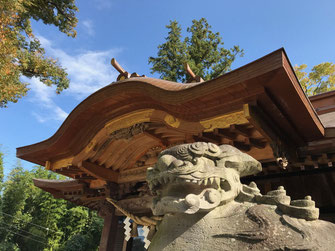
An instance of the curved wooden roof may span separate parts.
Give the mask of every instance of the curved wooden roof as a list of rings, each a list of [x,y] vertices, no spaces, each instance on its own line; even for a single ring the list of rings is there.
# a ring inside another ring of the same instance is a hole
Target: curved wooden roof
[[[145,181],[146,169],[156,162],[158,154],[164,149],[177,144],[201,141],[223,144],[231,144],[262,162],[263,171],[258,175],[264,194],[272,187],[267,179],[293,175],[301,176],[316,172],[321,173],[320,179],[335,177],[321,172],[332,170],[330,166],[335,166],[335,128],[324,128],[310,101],[305,95],[296,77],[284,50],[280,49],[238,69],[206,82],[185,84],[144,77],[134,77],[113,83],[92,94],[76,107],[53,136],[44,141],[17,149],[17,157],[42,165],[48,169],[75,179],[63,181],[34,180],[35,185],[57,197],[98,210],[106,206],[104,201],[107,196],[116,199],[121,207],[135,213],[150,213],[151,194]],[[333,108],[333,93],[311,98],[319,112]],[[285,171],[276,163],[277,157],[289,157],[290,164]],[[305,184],[313,184],[314,178]],[[256,177],[245,177],[251,180]],[[333,182],[328,182],[331,187]]]
[[[152,122],[164,124],[180,133],[189,134],[203,132],[204,128],[201,124],[192,122],[205,121],[220,115],[240,111],[245,104],[253,105],[259,107],[273,123],[298,145],[303,145],[307,142],[321,138],[324,133],[324,129],[318,117],[308,99],[305,95],[298,82],[283,48],[272,53],[247,65],[212,80],[200,83],[183,84],[157,79],[142,77],[136,77],[113,83],[92,94],[74,109],[56,133],[47,140],[32,145],[17,148],[17,157],[45,166],[47,161],[62,159],[79,154],[92,140],[104,128],[108,128],[108,124],[123,117],[123,124],[127,119],[132,120],[132,114],[138,114],[142,112],[143,117],[135,123]],[[147,143],[152,147],[158,143]],[[173,121],[181,125],[173,126]],[[122,129],[118,126],[114,130]],[[114,129],[109,129],[109,134]],[[128,126],[132,125],[131,121]]]

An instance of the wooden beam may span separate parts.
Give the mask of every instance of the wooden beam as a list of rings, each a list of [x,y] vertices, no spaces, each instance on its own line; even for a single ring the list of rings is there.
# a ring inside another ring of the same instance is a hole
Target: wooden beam
[[[72,171],[70,171],[66,169],[61,168],[59,169],[54,170],[54,172],[59,173],[65,175],[70,174],[74,174],[72,175],[77,174],[77,172],[75,173]]]
[[[81,170],[98,179],[109,181],[117,183],[118,177],[118,173],[108,168],[105,168],[94,163],[93,163],[86,161],[81,161],[78,166]]]
[[[83,173],[79,175],[75,175],[74,178],[80,180],[95,180],[96,178],[86,173]]]
[[[246,105],[243,106],[244,110],[245,116],[248,120],[262,135],[262,136],[266,138],[269,142],[276,141],[278,137],[277,136],[273,131],[270,126],[266,123],[261,115],[260,115],[258,110],[252,106]]]
[[[56,171],[54,170],[62,168],[72,165],[72,161],[74,157],[72,156],[67,158],[51,161],[47,161],[45,165],[48,171],[49,170]]]
[[[239,149],[239,150],[246,151],[246,152],[250,151],[251,148],[250,145],[246,144],[246,142],[234,141],[233,142],[233,146]]]
[[[99,251],[107,251],[114,250],[114,247],[116,239],[118,227],[118,218],[114,213],[114,209],[112,212],[104,217],[104,224],[101,236],[99,248]]]
[[[284,156],[276,156],[284,153],[291,162],[296,161],[297,156],[296,151],[297,146],[295,144],[287,135],[283,133],[283,131],[279,129],[277,125],[272,122],[268,117],[261,109],[260,107],[256,107],[245,104],[243,107],[245,115],[249,122],[253,125],[256,130],[260,132],[265,139],[269,142],[273,150],[275,156],[280,157]]]
[[[203,132],[198,135],[199,136],[194,136],[195,141],[200,141],[209,142],[217,144],[221,144],[221,138],[218,136],[216,136],[210,133]]]
[[[242,135],[246,137],[250,137],[251,135],[251,131],[240,125],[232,124],[231,124],[229,128],[229,130],[230,132]]]
[[[265,148],[266,144],[267,143],[258,139],[252,138],[248,138],[248,140],[252,146],[258,148],[258,149],[262,149]]]
[[[143,167],[134,168],[127,170],[127,169],[120,172],[119,178],[118,179],[118,183],[124,183],[138,181],[145,181],[146,179],[146,171],[148,167],[149,166],[141,166]]]
[[[53,170],[58,173],[65,174],[71,174],[73,175],[82,173],[82,171],[77,167],[73,166],[70,166],[62,168]]]
[[[235,140],[237,136],[237,134],[236,133],[232,133],[232,132],[228,130],[230,129],[223,129],[218,128],[214,129],[213,133],[218,136],[223,137],[230,140]]]

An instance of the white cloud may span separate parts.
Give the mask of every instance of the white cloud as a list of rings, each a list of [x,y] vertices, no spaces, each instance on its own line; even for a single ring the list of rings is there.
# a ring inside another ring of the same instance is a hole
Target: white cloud
[[[91,36],[93,36],[95,34],[93,22],[90,20],[84,20],[82,23],[85,28],[85,31]]]
[[[33,78],[29,80],[23,77],[23,80],[30,83],[30,87],[33,94],[31,101],[39,105],[39,112],[32,111],[33,116],[40,122],[43,123],[49,120],[54,120],[63,121],[69,115],[65,111],[56,104],[53,99],[56,95],[54,87],[49,87],[42,83],[37,78]]]
[[[62,94],[69,98],[74,98],[80,101],[97,90],[109,84],[116,79],[117,75],[110,64],[110,59],[116,55],[122,50],[118,49],[114,49],[105,51],[87,51],[73,55],[67,53],[61,49],[57,48],[47,39],[41,36],[37,37],[45,49],[48,55],[54,58],[58,58],[59,62],[67,71],[70,82],[70,87],[62,92]],[[35,78],[30,80],[24,79],[24,81],[30,82],[32,97],[31,101],[39,105],[39,112],[34,111],[32,112],[36,119],[41,123],[52,120],[62,121],[67,117],[68,113],[63,110],[55,101],[56,94],[54,87],[48,87]]]
[[[100,10],[107,9],[111,8],[112,4],[112,1],[110,0],[96,0],[94,1],[95,3],[96,8]]]

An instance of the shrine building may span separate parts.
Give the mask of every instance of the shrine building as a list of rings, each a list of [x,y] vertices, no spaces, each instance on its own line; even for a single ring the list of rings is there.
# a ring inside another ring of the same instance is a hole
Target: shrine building
[[[97,211],[104,219],[104,226],[99,250],[130,250],[131,241],[127,243],[124,239],[121,221],[124,215],[105,199],[112,198],[121,207],[135,215],[144,216],[152,216],[150,207],[152,196],[146,182],[146,169],[155,163],[160,152],[165,149],[178,144],[197,142],[211,142],[218,145],[229,144],[250,155],[262,163],[263,171],[259,174],[242,178],[243,183],[255,181],[263,194],[280,186],[285,186],[287,193],[294,199],[310,194],[320,211],[320,218],[335,222],[335,91],[307,97],[300,85],[284,49],[279,49],[251,63],[209,81],[204,81],[189,70],[190,79],[189,83],[177,83],[128,73],[112,59],[112,64],[120,73],[117,82],[108,85],[89,96],[73,110],[55,134],[46,140],[35,144],[18,148],[17,157],[45,167],[46,169],[71,178],[67,180],[33,180],[36,186],[50,193],[56,198],[61,198]]]

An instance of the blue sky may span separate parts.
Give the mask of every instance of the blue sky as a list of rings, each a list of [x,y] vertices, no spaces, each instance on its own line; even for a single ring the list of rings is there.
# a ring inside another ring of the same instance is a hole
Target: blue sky
[[[309,67],[326,61],[335,62],[335,1],[290,0],[272,1],[266,0],[252,1],[242,0],[228,1],[224,0],[192,1],[126,0],[77,0],[79,11],[78,16],[77,39],[69,38],[59,32],[56,28],[39,23],[33,23],[34,32],[38,35],[49,56],[58,58],[60,63],[67,69],[72,86],[57,96],[52,88],[44,86],[36,79],[28,80],[31,90],[28,95],[15,104],[9,104],[8,108],[0,110],[0,149],[5,155],[5,170],[6,174],[16,163],[15,148],[45,140],[53,135],[70,112],[85,98],[93,92],[116,80],[117,73],[110,64],[110,60],[113,56],[127,71],[157,77],[151,74],[147,57],[156,56],[158,45],[164,42],[167,32],[165,26],[172,20],[177,20],[183,28],[183,34],[186,35],[186,28],[191,25],[193,19],[206,18],[214,32],[220,32],[227,48],[238,45],[245,50],[245,56],[234,61],[233,69],[239,67],[284,46],[292,65],[306,63]],[[30,168],[32,164],[22,161],[23,167]]]

